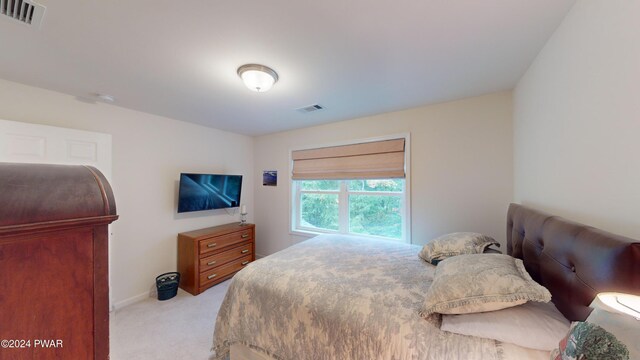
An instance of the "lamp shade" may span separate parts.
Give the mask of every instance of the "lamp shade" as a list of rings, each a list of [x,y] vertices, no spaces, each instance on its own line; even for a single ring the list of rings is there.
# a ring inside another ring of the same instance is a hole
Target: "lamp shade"
[[[640,337],[639,304],[640,296],[636,295],[611,292],[604,292],[598,294],[590,305],[593,310],[583,324],[579,322],[574,324],[582,324],[583,328],[590,327],[590,331],[576,330],[573,325],[568,336],[569,339],[574,332],[573,338],[564,343],[573,343],[571,349],[573,353],[582,352],[585,359],[640,359]],[[591,356],[586,356],[585,352],[591,352]],[[572,358],[582,358],[577,355]],[[563,345],[564,340],[559,344]]]
[[[265,92],[272,88],[272,86],[278,81],[278,76],[276,72],[270,68],[263,65],[253,64],[247,64],[238,68],[237,73],[242,79],[244,83],[250,90],[258,92]]]
[[[610,312],[628,315],[640,320],[640,296],[629,294],[610,292],[605,292],[603,293],[599,293],[590,306],[595,309],[601,309]]]

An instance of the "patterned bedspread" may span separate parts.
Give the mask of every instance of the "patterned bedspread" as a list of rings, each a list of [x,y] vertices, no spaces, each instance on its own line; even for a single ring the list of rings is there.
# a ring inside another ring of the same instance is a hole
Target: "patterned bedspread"
[[[433,278],[435,267],[418,258],[419,246],[340,235],[321,235],[254,262],[235,275],[219,312],[215,327],[213,350],[215,359],[226,359],[231,344],[240,343],[278,359],[302,360],[307,359],[395,359],[503,359],[501,344],[496,341],[447,333],[439,330],[439,319],[437,315],[425,321],[418,313]]]

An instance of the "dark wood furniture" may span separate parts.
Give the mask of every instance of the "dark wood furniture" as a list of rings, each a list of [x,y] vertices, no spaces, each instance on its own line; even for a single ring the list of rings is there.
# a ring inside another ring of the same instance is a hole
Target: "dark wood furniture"
[[[239,225],[237,222],[178,234],[178,271],[181,275],[180,288],[196,296],[210,287],[230,278],[238,271],[251,262],[255,260],[255,245],[254,238],[255,228],[254,224]]]
[[[86,166],[77,166],[0,163],[0,339],[7,340],[12,347],[0,347],[0,359],[109,359],[108,224],[117,219],[114,197],[108,182],[97,169]],[[47,348],[41,340],[54,340]]]
[[[552,300],[557,308],[569,321],[584,321],[592,310],[589,306],[599,292],[619,292],[640,295],[640,241],[621,236],[545,213],[519,204],[510,204],[507,216],[507,250],[509,255],[523,260],[526,269],[533,279],[548,289],[552,295]]]

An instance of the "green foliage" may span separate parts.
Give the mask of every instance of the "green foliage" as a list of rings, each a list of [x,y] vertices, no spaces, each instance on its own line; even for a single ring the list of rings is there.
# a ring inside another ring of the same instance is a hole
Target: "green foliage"
[[[373,235],[399,239],[402,237],[402,220],[400,212],[401,200],[399,196],[352,195],[350,195],[349,200],[350,228],[350,232],[358,234]]]
[[[301,205],[301,215],[303,226],[321,228],[321,229],[338,230],[339,228],[339,203],[337,194],[302,194]]]
[[[302,182],[302,190],[308,190],[323,191],[329,190],[334,191],[338,191],[340,187],[339,180],[306,180]]]
[[[355,234],[372,235],[396,239],[402,239],[402,215],[401,211],[402,199],[401,195],[391,195],[393,193],[402,193],[404,189],[404,179],[385,179],[381,180],[351,180],[347,182],[348,191],[361,193],[374,192],[386,193],[390,195],[377,195],[349,194],[349,232]],[[339,195],[341,180],[306,180],[301,182],[301,226],[306,227],[312,227],[338,231],[340,226],[339,214],[340,210]],[[307,193],[303,191],[324,191],[331,192],[322,194],[314,193]]]
[[[350,180],[348,186],[350,191],[367,191],[390,192],[402,192],[404,187],[404,179],[375,179],[373,180]]]

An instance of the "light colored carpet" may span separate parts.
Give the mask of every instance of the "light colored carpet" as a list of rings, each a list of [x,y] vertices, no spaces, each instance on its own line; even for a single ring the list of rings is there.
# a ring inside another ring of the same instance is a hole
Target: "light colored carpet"
[[[211,288],[196,297],[180,289],[177,296],[169,300],[159,301],[155,298],[150,298],[123,308],[111,314],[110,323],[110,358],[114,360],[173,359],[209,359],[216,316],[228,287],[230,279]]]

